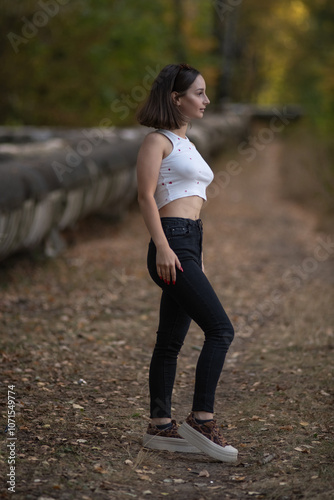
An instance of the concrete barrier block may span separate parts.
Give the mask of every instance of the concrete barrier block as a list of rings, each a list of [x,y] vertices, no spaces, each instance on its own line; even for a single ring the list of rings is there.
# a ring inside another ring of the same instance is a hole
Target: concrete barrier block
[[[63,249],[64,243],[59,232],[67,227],[73,226],[79,219],[97,211],[118,218],[135,199],[137,191],[135,166],[139,148],[145,136],[151,129],[139,126],[120,129],[115,128],[105,129],[98,128],[73,130],[31,127],[14,128],[8,127],[0,127],[0,259],[21,249],[32,248],[37,245],[44,244],[48,255],[55,255]],[[241,138],[248,126],[251,114],[246,106],[204,115],[203,121],[197,122],[189,129],[188,136],[207,160],[234,140]]]

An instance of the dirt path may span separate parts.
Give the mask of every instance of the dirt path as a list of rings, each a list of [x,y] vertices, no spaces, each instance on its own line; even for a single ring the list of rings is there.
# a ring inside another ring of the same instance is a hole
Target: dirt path
[[[139,443],[147,424],[147,374],[156,328],[159,293],[147,274],[145,265],[148,236],[139,213],[134,209],[117,227],[95,218],[88,219],[66,237],[74,243],[61,257],[51,261],[16,257],[2,263],[0,316],[2,335],[1,390],[6,404],[8,385],[13,385],[16,399],[15,499],[154,499],[168,498],[180,500],[235,499],[330,499],[334,497],[333,472],[333,326],[334,236],[317,233],[314,217],[282,199],[278,167],[283,144],[278,141],[267,145],[251,163],[241,154],[226,154],[214,162],[216,180],[203,216],[205,230],[204,253],[206,270],[236,328],[236,337],[228,357],[217,393],[216,417],[229,441],[239,449],[240,459],[236,465],[222,464],[204,456],[144,451]],[[175,417],[179,422],[185,418],[191,405],[194,370],[203,336],[197,326],[193,324],[180,357],[174,400]],[[5,498],[10,497],[8,480],[9,434],[2,432],[0,463],[3,476],[1,490]],[[233,177],[226,177],[226,164],[233,159],[236,163]],[[4,403],[1,414],[4,429],[7,422],[7,409]]]

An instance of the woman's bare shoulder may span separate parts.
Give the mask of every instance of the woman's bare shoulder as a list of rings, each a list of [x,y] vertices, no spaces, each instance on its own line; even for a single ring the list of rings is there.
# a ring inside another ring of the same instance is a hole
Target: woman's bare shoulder
[[[143,142],[149,144],[163,144],[165,143],[166,137],[162,134],[156,131],[152,131],[147,134]]]
[[[153,149],[160,151],[164,154],[169,152],[170,146],[170,142],[168,138],[162,134],[156,131],[152,131],[147,134],[142,144],[142,149],[152,148]]]

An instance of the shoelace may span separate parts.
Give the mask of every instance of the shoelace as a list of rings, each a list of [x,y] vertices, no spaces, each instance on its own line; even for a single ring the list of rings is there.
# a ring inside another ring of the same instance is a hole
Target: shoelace
[[[211,427],[211,429],[213,436],[215,438],[214,440],[222,446],[227,446],[228,444],[226,440],[220,433],[219,429],[215,420],[214,420],[208,424],[205,424],[209,427]]]

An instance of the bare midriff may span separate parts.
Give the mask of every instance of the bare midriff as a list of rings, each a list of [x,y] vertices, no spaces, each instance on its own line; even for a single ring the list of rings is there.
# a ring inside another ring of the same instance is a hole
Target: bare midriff
[[[190,197],[180,198],[169,203],[163,207],[159,211],[160,217],[173,217],[186,218],[196,220],[200,218],[200,214],[202,206],[204,201],[201,197],[197,196],[188,196]]]

